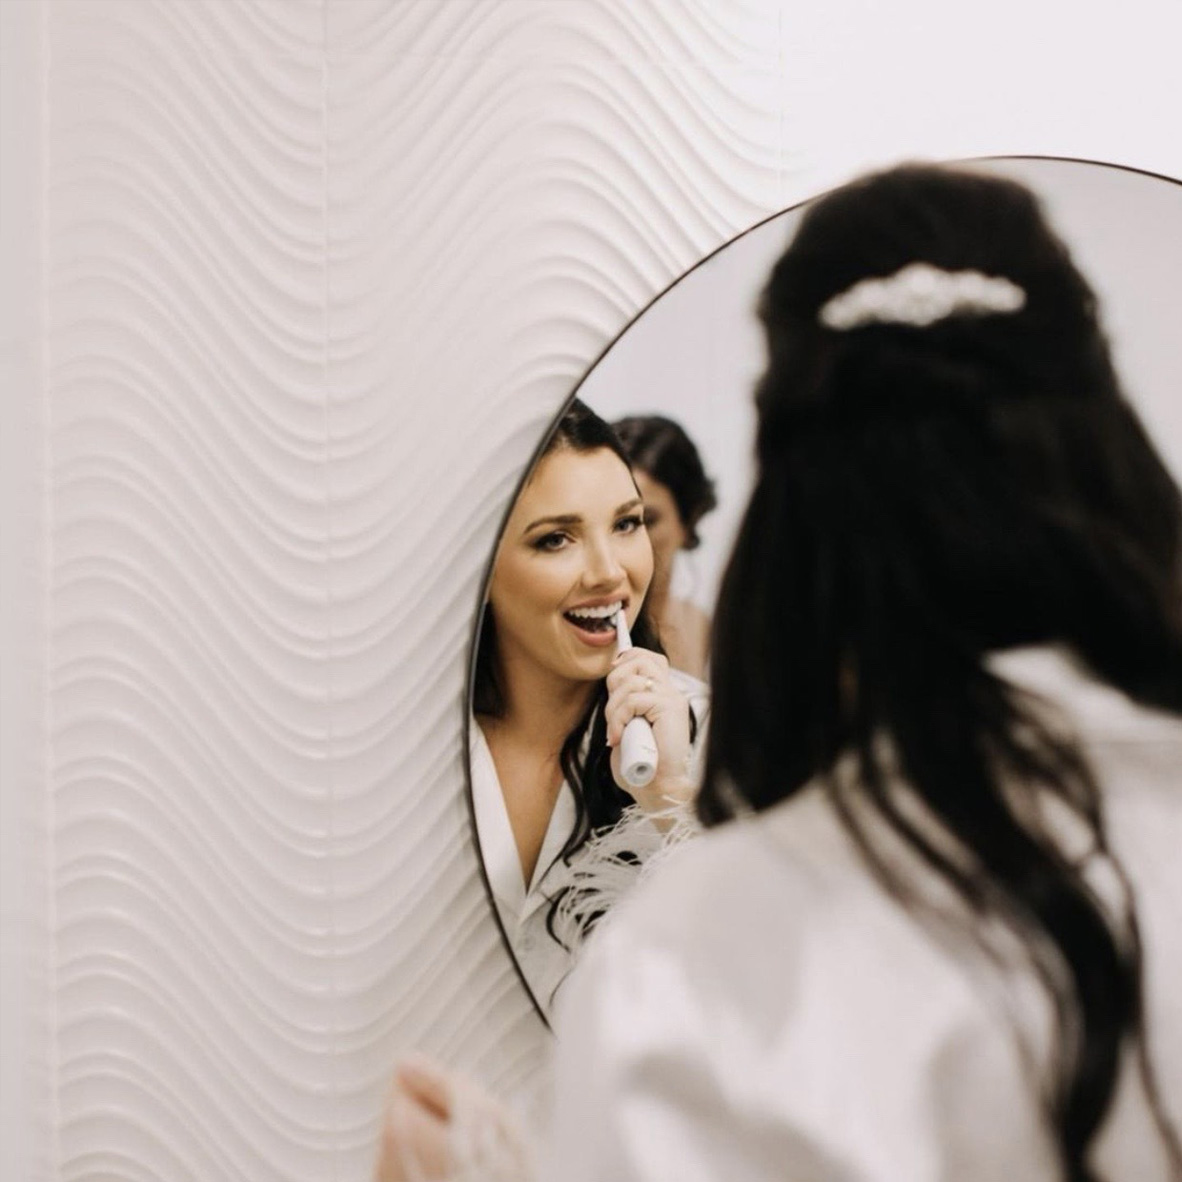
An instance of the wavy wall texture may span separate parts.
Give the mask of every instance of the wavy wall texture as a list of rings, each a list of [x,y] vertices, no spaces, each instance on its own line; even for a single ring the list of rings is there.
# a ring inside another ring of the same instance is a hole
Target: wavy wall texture
[[[53,1121],[46,1170],[52,1178],[351,1178],[367,1173],[377,1110],[395,1056],[414,1043],[448,1056],[502,1088],[528,1084],[546,1039],[500,945],[475,864],[462,790],[460,738],[464,667],[481,575],[507,498],[537,437],[590,358],[631,312],[693,260],[780,200],[778,17],[755,6],[666,5],[636,12],[598,3],[164,3],[50,0],[47,18],[47,382],[50,404],[49,763]]]
[[[57,1015],[55,1176],[137,1178],[332,1177],[340,1138],[335,1075],[340,1032],[334,861],[333,616],[328,564],[332,525],[326,433],[325,219],[322,15],[319,5],[125,4],[49,4],[48,256],[51,526],[50,774],[55,935],[52,970]]]
[[[537,1073],[546,1038],[499,942],[476,867],[463,795],[460,731],[465,664],[482,574],[513,487],[545,425],[588,364],[637,309],[700,257],[757,219],[879,156],[1057,149],[1048,99],[1045,142],[982,143],[1001,126],[981,113],[982,75],[967,73],[968,123],[925,123],[932,102],[911,82],[916,108],[893,122],[874,106],[882,143],[860,138],[844,62],[852,39],[869,69],[878,34],[872,5],[840,29],[787,0],[19,0],[40,21],[40,88],[30,98],[44,142],[43,392],[46,533],[44,646],[45,781],[20,786],[37,817],[39,979],[30,1052],[45,1087],[26,1135],[38,1180],[364,1179],[392,1060],[414,1044],[443,1055],[503,1090],[524,1089]],[[1166,170],[1151,137],[1122,158]],[[1149,75],[1128,93],[1128,110],[1166,84]],[[923,36],[912,27],[904,52],[922,56]]]

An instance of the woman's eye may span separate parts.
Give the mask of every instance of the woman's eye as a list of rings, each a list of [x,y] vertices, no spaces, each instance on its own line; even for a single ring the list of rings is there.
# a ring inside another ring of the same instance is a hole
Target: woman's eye
[[[638,514],[636,515],[630,515],[619,520],[616,526],[617,530],[624,533],[632,533],[646,524],[645,518]]]
[[[543,535],[533,541],[532,545],[534,549],[541,551],[555,551],[563,548],[567,541],[567,535],[560,532],[556,532]]]

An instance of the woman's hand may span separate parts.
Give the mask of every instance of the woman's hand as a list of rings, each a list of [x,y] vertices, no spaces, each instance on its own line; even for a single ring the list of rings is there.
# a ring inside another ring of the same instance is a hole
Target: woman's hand
[[[453,1081],[447,1073],[419,1055],[404,1061],[396,1070],[384,1116],[374,1182],[422,1182],[447,1178],[452,1171],[449,1137],[452,1108]]]
[[[482,1182],[530,1182],[534,1175],[529,1145],[512,1112],[473,1080],[442,1067],[421,1055],[412,1055],[397,1067],[384,1116],[374,1182],[457,1182],[478,1179]]]
[[[655,812],[689,800],[696,790],[686,773],[691,750],[689,701],[672,682],[668,661],[664,656],[641,648],[633,648],[617,655],[607,678],[608,699],[605,711],[608,745],[612,747],[611,768],[617,784],[632,795],[646,811]],[[619,745],[626,725],[633,717],[644,717],[650,724],[659,753],[657,771],[652,783],[636,790],[625,783],[620,766]]]

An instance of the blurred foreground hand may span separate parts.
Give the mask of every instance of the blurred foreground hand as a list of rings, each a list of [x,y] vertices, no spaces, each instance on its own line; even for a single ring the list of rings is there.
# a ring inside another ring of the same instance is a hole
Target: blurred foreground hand
[[[406,1058],[397,1068],[384,1115],[374,1182],[529,1182],[533,1177],[527,1143],[512,1113],[475,1082],[418,1054]]]

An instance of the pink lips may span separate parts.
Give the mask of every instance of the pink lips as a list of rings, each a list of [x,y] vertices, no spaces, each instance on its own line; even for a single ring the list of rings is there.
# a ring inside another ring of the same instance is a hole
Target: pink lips
[[[604,648],[613,646],[616,642],[615,614],[597,619],[595,627],[584,627],[567,612],[563,612],[563,618],[570,625],[581,642],[592,648]],[[603,608],[619,603],[621,612],[626,610],[627,602],[622,596],[611,598],[603,598],[578,605],[568,611],[593,608]]]

